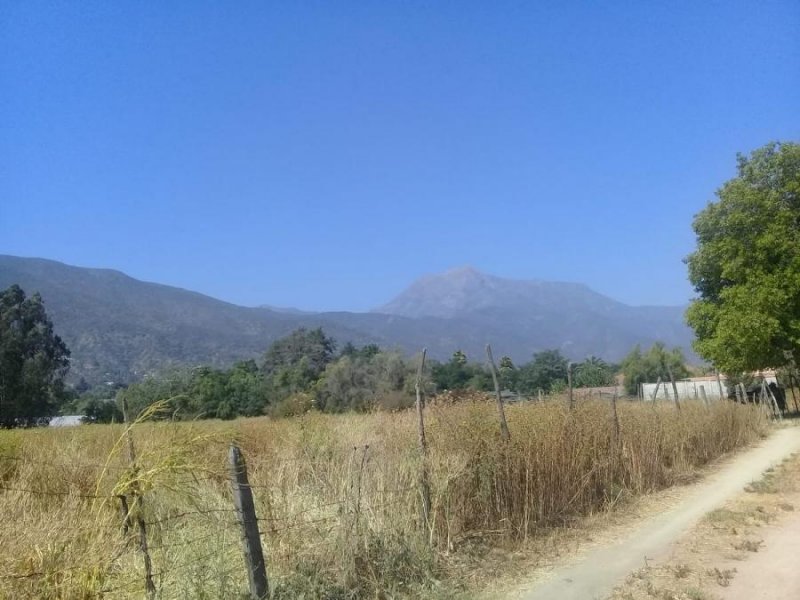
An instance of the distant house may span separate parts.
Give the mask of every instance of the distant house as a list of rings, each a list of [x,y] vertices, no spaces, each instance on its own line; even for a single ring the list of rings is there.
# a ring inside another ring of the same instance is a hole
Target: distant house
[[[49,426],[54,427],[68,427],[75,426],[83,424],[84,415],[67,415],[54,417],[49,421]]]

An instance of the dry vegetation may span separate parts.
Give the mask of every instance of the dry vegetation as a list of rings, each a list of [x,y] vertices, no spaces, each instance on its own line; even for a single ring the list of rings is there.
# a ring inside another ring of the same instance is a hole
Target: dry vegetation
[[[136,477],[145,491],[143,514],[149,534],[159,598],[232,598],[245,591],[246,581],[226,473],[227,445],[235,438],[247,459],[275,598],[330,598],[447,597],[459,593],[460,558],[477,543],[512,546],[551,527],[566,525],[581,516],[609,509],[627,496],[641,494],[691,478],[698,466],[755,440],[765,429],[762,413],[747,406],[719,402],[710,408],[687,402],[679,413],[673,406],[620,402],[621,436],[616,440],[608,402],[583,401],[571,413],[560,400],[507,407],[512,439],[507,445],[500,441],[494,404],[478,395],[454,402],[444,397],[426,409],[433,505],[430,540],[420,522],[419,478],[421,459],[416,444],[416,416],[411,412],[335,416],[312,413],[289,420],[245,419],[232,422],[142,423],[133,427],[141,466]],[[131,535],[124,535],[115,494],[129,491],[133,474],[122,459],[122,425],[0,432],[0,509],[5,518],[0,549],[0,596],[11,598],[142,598],[144,585],[142,558]]]

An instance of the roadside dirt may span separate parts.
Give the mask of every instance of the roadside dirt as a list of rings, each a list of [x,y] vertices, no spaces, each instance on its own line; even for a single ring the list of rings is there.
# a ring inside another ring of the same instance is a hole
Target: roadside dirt
[[[800,597],[800,572],[797,568],[797,558],[800,554],[800,454],[794,454],[718,508],[710,512],[697,524],[673,543],[669,555],[663,560],[649,562],[648,566],[633,572],[622,585],[618,586],[612,598],[616,600],[680,599],[703,600],[795,600]]]
[[[736,575],[727,591],[720,594],[724,600],[795,600],[800,597],[800,570],[797,563],[800,556],[800,514],[795,513],[792,518],[764,533],[763,545],[765,549],[738,567]]]
[[[516,584],[498,587],[486,597],[514,600],[588,600],[612,597],[627,600],[647,598],[703,600],[728,596],[717,595],[691,595],[705,593],[699,588],[673,594],[671,588],[663,588],[649,579],[656,564],[663,564],[672,580],[676,579],[673,567],[676,543],[680,543],[684,534],[699,523],[705,515],[741,494],[744,487],[761,478],[764,472],[800,450],[800,427],[788,426],[777,430],[754,448],[722,462],[697,483],[661,494],[642,503],[634,517],[621,519],[598,532],[589,543],[577,540],[573,551],[555,558],[549,565],[538,564],[534,575]],[[678,579],[685,579],[702,571],[703,576],[719,588],[725,587],[715,583],[717,576],[713,568],[721,569],[720,573],[729,568],[722,563],[721,567],[677,567]],[[613,589],[633,573],[628,579],[628,588]],[[731,600],[759,596],[730,596]],[[731,576],[726,582],[734,594]],[[742,541],[742,552],[747,552],[748,544]],[[781,598],[769,594],[766,598]]]

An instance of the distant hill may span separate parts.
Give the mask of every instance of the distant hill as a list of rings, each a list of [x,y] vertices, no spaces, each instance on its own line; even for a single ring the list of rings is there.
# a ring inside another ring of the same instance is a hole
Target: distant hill
[[[421,278],[387,304],[375,309],[375,312],[418,319],[423,317],[454,320],[470,324],[471,329],[485,332],[485,338],[497,340],[496,344],[513,342],[511,355],[515,355],[520,345],[531,349],[557,348],[576,360],[592,354],[611,360],[619,360],[637,343],[648,345],[657,339],[670,345],[682,347],[690,357],[692,333],[684,322],[685,307],[632,307],[599,294],[583,284],[533,280],[512,280],[489,275],[470,267],[464,267],[439,274]]]
[[[85,377],[90,383],[134,380],[174,365],[201,365],[228,366],[237,360],[260,357],[272,341],[301,326],[322,327],[339,342],[373,343],[411,353],[426,346],[433,357],[446,358],[456,349],[463,349],[472,359],[481,360],[485,343],[492,342],[498,356],[506,354],[518,361],[528,360],[534,351],[557,347],[576,360],[592,353],[612,361],[621,358],[636,343],[648,344],[658,339],[687,348],[692,334],[682,323],[682,307],[629,307],[576,284],[501,279],[466,268],[419,280],[388,304],[370,313],[310,313],[288,309],[250,308],[231,304],[188,290],[140,281],[114,270],[80,268],[45,259],[0,256],[0,290],[17,282],[27,293],[40,292],[57,330],[72,351],[71,378]]]
[[[140,281],[114,270],[79,268],[48,260],[0,256],[0,290],[16,282],[28,293],[40,292],[58,333],[72,351],[72,377],[83,376],[92,383],[103,381],[126,381],[176,365],[229,365],[236,360],[260,356],[272,341],[292,331],[298,324],[291,316],[260,308],[247,308],[220,301],[201,294],[173,287]],[[359,334],[326,323],[332,336],[361,339]]]

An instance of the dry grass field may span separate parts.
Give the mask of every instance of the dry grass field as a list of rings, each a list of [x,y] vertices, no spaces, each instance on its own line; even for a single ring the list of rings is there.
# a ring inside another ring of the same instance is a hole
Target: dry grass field
[[[335,415],[312,413],[289,419],[254,418],[227,422],[144,422],[132,426],[138,456],[136,472],[126,464],[123,425],[95,425],[66,429],[0,431],[0,510],[4,517],[0,550],[0,597],[19,599],[143,598],[144,570],[134,531],[124,533],[116,494],[130,493],[133,480],[144,492],[142,506],[133,509],[146,522],[158,598],[238,598],[246,592],[246,577],[228,479],[226,457],[231,440],[239,444],[247,461],[274,598],[356,598],[447,597],[463,591],[456,563],[476,543],[513,546],[540,532],[574,523],[576,518],[612,508],[624,499],[685,481],[712,459],[753,442],[766,430],[766,420],[758,409],[726,402],[706,406],[687,401],[679,412],[673,405],[619,402],[620,436],[615,436],[610,405],[601,401],[582,401],[570,412],[562,399],[506,407],[511,441],[501,442],[494,402],[478,394],[456,402],[441,398],[426,408],[432,506],[429,536],[421,520],[420,479],[422,459],[418,449],[415,412]]]

